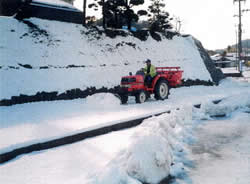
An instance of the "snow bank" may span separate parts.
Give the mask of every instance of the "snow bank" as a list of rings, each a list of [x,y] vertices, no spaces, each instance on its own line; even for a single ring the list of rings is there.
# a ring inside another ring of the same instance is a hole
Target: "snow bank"
[[[109,164],[108,167],[106,167],[105,171],[97,175],[96,178],[97,179],[91,180],[86,184],[116,184],[120,183],[129,184],[142,184],[142,183],[135,179],[129,176],[125,171],[125,170],[117,168],[117,165],[118,163],[114,164]]]
[[[239,97],[233,96],[224,99],[218,104],[214,104],[206,102],[202,104],[200,110],[190,105],[186,105],[171,111],[171,113],[162,115],[158,117],[153,117],[146,120],[139,126],[136,129],[133,135],[130,137],[131,143],[125,150],[121,150],[106,166],[107,170],[104,170],[97,173],[98,179],[93,180],[88,184],[131,183],[146,183],[157,184],[165,178],[170,175],[177,178],[182,178],[185,174],[187,167],[192,167],[191,162],[187,161],[187,156],[191,153],[187,146],[194,143],[195,139],[192,131],[200,124],[200,120],[205,119],[218,113],[225,113],[230,114],[236,110],[243,109],[250,106],[250,93],[242,93]]]
[[[206,116],[214,117],[219,116],[229,115],[233,112],[238,109],[241,109],[246,107],[250,107],[250,93],[240,93],[242,94],[238,95],[231,96],[222,100],[222,101],[217,104],[215,104],[211,102],[206,103],[201,105],[201,110],[205,117]]]
[[[134,136],[134,141],[127,151],[126,158],[126,170],[129,175],[145,183],[157,183],[168,175],[170,171],[170,167],[172,160],[172,156],[170,147],[167,139],[162,136],[162,134],[167,132],[161,132],[164,131],[160,129],[156,129],[156,133],[155,131],[149,127],[140,127],[137,132]]]
[[[96,173],[99,179],[94,179],[89,182],[89,184],[97,184],[124,183],[128,184],[133,183],[147,183],[156,184],[165,178],[169,176],[170,173],[174,174],[178,174],[177,166],[180,167],[180,163],[177,163],[173,153],[176,151],[182,151],[181,149],[180,142],[183,142],[183,135],[185,136],[183,125],[190,121],[191,111],[184,107],[181,109],[175,110],[169,114],[165,114],[158,117],[153,117],[144,121],[141,125],[137,127],[133,135],[130,138],[132,143],[124,150],[122,150],[105,166],[106,170],[102,170],[100,173]],[[175,167],[171,166],[175,162]]]
[[[86,100],[86,105],[90,106],[91,107],[104,108],[104,109],[108,108],[112,108],[119,107],[120,105],[120,99],[114,95],[110,93],[98,93],[87,97]]]
[[[201,92],[198,96],[205,92],[204,90],[208,90],[209,95],[209,99],[205,98],[195,103],[201,103],[201,108],[197,110],[193,111],[193,116],[198,119],[209,119],[212,117],[226,116],[230,115],[233,111],[244,108],[245,107],[249,107],[250,100],[249,98],[250,92],[249,87],[250,89],[250,83],[244,81],[240,81],[237,79],[231,78],[227,78],[220,81],[220,82],[219,86],[213,88],[213,90],[207,89],[200,89],[200,93]]]

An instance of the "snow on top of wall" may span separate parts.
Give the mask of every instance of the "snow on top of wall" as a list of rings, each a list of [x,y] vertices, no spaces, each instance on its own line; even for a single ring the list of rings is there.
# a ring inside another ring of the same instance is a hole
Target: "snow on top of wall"
[[[33,18],[25,20],[28,24],[16,20],[12,18],[0,18],[1,30],[1,35],[0,40],[1,60],[0,67],[1,88],[0,99],[22,94],[33,95],[40,91],[54,91],[63,92],[69,89],[77,88],[84,89],[88,87],[94,86],[98,88],[105,87],[113,87],[119,85],[121,76],[127,75],[130,71],[134,73],[145,65],[144,61],[149,58],[155,66],[180,66],[183,71],[183,79],[189,79],[212,80],[210,75],[205,66],[192,37],[185,38],[176,36],[171,41],[162,37],[162,41],[158,42],[149,36],[148,41],[142,41],[132,36],[123,37],[119,35],[114,39],[90,31],[80,25],[55,21],[44,20]],[[24,65],[30,65],[32,69],[25,68]],[[67,66],[79,66],[73,68]],[[33,26],[27,26],[31,23]],[[39,69],[44,67],[47,69]]]
[[[48,4],[54,5],[67,7],[72,8],[74,8],[74,6],[66,2],[59,0],[32,0],[32,2],[34,2]]]

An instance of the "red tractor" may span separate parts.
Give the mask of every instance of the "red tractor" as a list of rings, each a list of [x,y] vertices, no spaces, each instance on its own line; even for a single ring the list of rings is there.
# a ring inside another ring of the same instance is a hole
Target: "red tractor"
[[[157,75],[153,78],[152,82],[149,86],[144,84],[144,72],[140,71],[139,71],[134,75],[133,76],[131,72],[129,76],[126,76],[122,77],[121,82],[119,94],[121,101],[122,105],[123,104],[127,103],[128,99],[128,96],[135,96],[136,102],[137,103],[142,103],[146,101],[150,96],[152,94],[154,94],[155,99],[158,100],[163,100],[167,98],[168,98],[169,92],[169,88],[171,87],[175,87],[181,84],[182,75],[183,71],[178,67],[156,67],[156,69]]]

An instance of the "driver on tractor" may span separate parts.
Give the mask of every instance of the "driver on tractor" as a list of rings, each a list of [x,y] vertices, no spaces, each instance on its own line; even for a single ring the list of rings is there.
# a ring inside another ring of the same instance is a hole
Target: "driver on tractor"
[[[146,67],[144,68],[143,69],[145,75],[145,79],[144,82],[146,86],[150,87],[151,84],[153,79],[156,75],[156,70],[155,66],[151,64],[151,60],[149,59],[147,59],[146,62]]]

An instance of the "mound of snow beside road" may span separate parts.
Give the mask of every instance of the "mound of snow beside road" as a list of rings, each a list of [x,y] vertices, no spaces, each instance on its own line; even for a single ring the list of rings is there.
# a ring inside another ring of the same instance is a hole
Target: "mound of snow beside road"
[[[240,93],[242,94],[237,96],[232,96],[222,100],[222,102],[220,102],[217,104],[210,102],[207,103],[202,105],[201,109],[204,114],[206,115],[213,116],[225,116],[229,115],[236,110],[239,109],[246,107],[250,107],[250,93],[248,92],[244,93]]]
[[[103,108],[107,109],[108,108],[112,108],[119,107],[120,105],[120,99],[114,95],[110,93],[98,93],[87,97],[86,100],[86,105],[95,107],[99,108]]]
[[[190,150],[186,147],[195,143],[195,138],[192,132],[198,127],[201,126],[201,120],[203,120],[214,115],[214,112],[220,112],[221,109],[231,115],[237,110],[241,111],[250,110],[249,92],[244,99],[240,99],[236,96],[232,96],[221,101],[222,106],[218,104],[209,109],[210,106],[207,102],[201,105],[207,108],[204,112],[204,108],[198,109],[188,105],[182,107],[172,111],[170,114],[166,114],[145,120],[141,125],[137,127],[135,131],[130,137],[130,145],[120,152],[120,154],[115,156],[106,166],[109,171],[102,170],[96,174],[99,178],[94,180],[89,184],[109,184],[112,180],[114,173],[119,173],[119,177],[115,177],[115,183],[119,183],[123,181],[129,181],[134,178],[143,183],[148,183],[157,184],[165,178],[170,175],[178,179],[187,179],[184,174],[191,167],[191,162],[184,164],[188,156],[191,155]],[[229,131],[223,131],[223,135],[229,139],[234,139],[234,137],[230,137],[235,134],[235,128],[240,125],[235,124],[227,126],[228,130]],[[221,134],[225,127],[217,124],[218,130],[214,127],[216,132],[221,132]],[[216,152],[215,147],[219,144],[214,144],[216,145],[209,150],[211,153]],[[247,115],[243,118],[245,122],[249,119],[249,115]],[[130,183],[138,183],[134,181]],[[249,125],[246,127],[250,128]]]
[[[186,107],[177,110],[173,110],[170,114],[165,114],[158,117],[153,117],[144,121],[140,126],[136,127],[134,132],[129,137],[130,142],[129,145],[119,151],[119,154],[115,155],[105,167],[105,170],[101,170],[95,174],[96,176],[87,183],[90,184],[101,184],[120,183],[124,181],[138,184],[147,183],[157,184],[158,183],[169,175],[171,171],[171,166],[174,161],[174,151],[179,151],[180,146],[180,142],[182,138],[181,134],[183,133],[183,125],[192,119],[189,117],[193,115],[190,112]]]
[[[0,51],[1,55],[0,72],[1,86],[0,99],[9,99],[13,96],[18,96],[21,94],[30,95],[34,95],[38,92],[50,92],[57,91],[61,93],[71,89],[79,88],[83,90],[89,87],[93,87],[100,88],[104,87],[109,88],[119,85],[121,76],[127,75],[130,71],[134,73],[145,65],[144,61],[149,58],[155,66],[179,66],[184,70],[183,77],[185,79],[212,81],[210,74],[207,70],[192,37],[180,37],[176,36],[171,40],[162,37],[162,41],[158,42],[149,36],[147,41],[142,41],[132,36],[118,36],[114,39],[99,34],[94,30],[88,30],[80,25],[75,24],[44,20],[33,18],[22,21],[18,21],[12,18],[0,17],[0,30],[1,34],[0,41]]]

